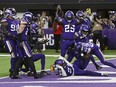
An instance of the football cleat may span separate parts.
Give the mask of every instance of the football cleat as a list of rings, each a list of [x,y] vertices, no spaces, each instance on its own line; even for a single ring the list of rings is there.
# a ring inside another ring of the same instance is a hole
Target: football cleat
[[[40,74],[34,74],[34,79],[42,78],[42,75]]]
[[[98,70],[101,70],[103,68],[100,66],[96,66],[97,71]]]
[[[10,78],[13,79],[20,79],[22,78],[18,76],[20,75],[18,75],[13,72],[13,73]]]
[[[9,69],[10,75],[9,73],[9,77],[11,77],[13,73],[13,70]]]
[[[103,73],[103,76],[108,76],[110,74],[106,73]]]
[[[33,76],[33,72],[29,71],[27,72],[27,76]]]

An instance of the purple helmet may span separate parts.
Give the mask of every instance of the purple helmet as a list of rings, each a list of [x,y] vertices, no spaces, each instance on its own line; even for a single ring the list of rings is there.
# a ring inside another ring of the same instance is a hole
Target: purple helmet
[[[80,28],[80,30],[83,36],[87,36],[88,35],[90,30],[89,26],[85,25],[82,25]]]
[[[68,22],[71,22],[74,17],[74,13],[72,11],[68,10],[65,14],[65,18],[66,18]]]
[[[33,19],[33,14],[30,12],[26,12],[23,14],[23,18],[28,22],[31,23]]]
[[[59,59],[55,61],[54,65],[58,65],[64,67],[67,65],[65,61],[61,59]]]
[[[76,18],[83,19],[84,19],[85,13],[82,11],[80,10],[76,12]]]
[[[38,24],[35,22],[31,24],[31,28],[34,29],[36,29],[37,31],[38,27]]]
[[[16,13],[17,15],[15,8],[7,8],[5,11],[5,15],[6,17],[10,16],[14,18],[15,16],[16,18]]]

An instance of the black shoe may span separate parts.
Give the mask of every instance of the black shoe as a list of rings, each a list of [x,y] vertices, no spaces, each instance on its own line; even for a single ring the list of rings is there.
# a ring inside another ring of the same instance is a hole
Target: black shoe
[[[13,73],[13,70],[9,69],[10,75],[9,73],[9,77],[11,77]]]
[[[42,76],[43,77],[47,75],[51,75],[51,74],[45,71],[41,71],[40,73]]]
[[[23,79],[21,77],[15,76],[11,76],[11,79]]]
[[[33,73],[34,72],[28,71],[27,74],[27,76],[34,76]]]
[[[18,73],[13,72],[10,78],[13,79],[21,79]]]
[[[46,76],[47,74],[47,72],[46,71],[42,71],[41,70],[40,75],[42,75],[42,77]]]
[[[34,77],[34,79],[42,78],[43,77],[39,74],[35,74]]]
[[[101,70],[103,68],[100,66],[96,66],[97,71],[98,70]]]
[[[22,78],[17,75],[13,75],[9,78],[14,79],[20,79]]]

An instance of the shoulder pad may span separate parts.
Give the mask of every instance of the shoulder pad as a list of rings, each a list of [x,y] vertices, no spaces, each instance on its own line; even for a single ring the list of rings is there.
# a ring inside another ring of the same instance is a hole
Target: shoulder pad
[[[0,21],[2,22],[6,22],[7,20],[8,19],[4,18]]]

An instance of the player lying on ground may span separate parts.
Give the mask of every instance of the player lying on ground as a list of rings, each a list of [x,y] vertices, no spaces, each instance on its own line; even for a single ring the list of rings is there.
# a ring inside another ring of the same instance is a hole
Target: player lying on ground
[[[108,76],[108,73],[101,73],[90,71],[84,69],[80,69],[84,66],[85,68],[86,63],[89,63],[90,58],[86,59],[88,60],[84,60],[82,59],[81,61],[77,60],[75,60],[73,64],[69,63],[64,57],[60,56],[59,59],[57,59],[53,65],[51,67],[51,71],[57,71],[57,73],[61,76],[65,76],[80,75],[95,76]],[[80,66],[81,65],[83,66]]]

